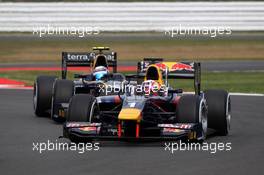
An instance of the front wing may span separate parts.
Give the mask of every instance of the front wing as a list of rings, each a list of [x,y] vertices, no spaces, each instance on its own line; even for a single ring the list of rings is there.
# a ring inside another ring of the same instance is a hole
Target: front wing
[[[65,122],[63,129],[63,137],[71,139],[69,140],[74,141],[85,142],[95,140],[108,140],[112,141],[117,140],[128,140],[133,141],[131,140],[140,141],[169,141],[182,139],[183,140],[199,140],[203,139],[202,130],[200,124],[192,123],[187,123],[165,124],[159,124],[154,128],[159,131],[159,135],[154,135],[134,137],[122,136],[118,136],[118,127],[114,127],[110,125],[106,126],[101,123],[77,122]],[[149,128],[147,128],[141,131],[143,132]],[[122,132],[124,131],[119,131]]]

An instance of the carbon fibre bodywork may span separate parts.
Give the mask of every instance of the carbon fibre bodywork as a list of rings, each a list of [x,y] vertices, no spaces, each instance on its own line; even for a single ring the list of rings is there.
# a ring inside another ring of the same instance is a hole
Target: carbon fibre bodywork
[[[103,140],[146,140],[157,140],[194,139],[200,140],[203,137],[201,124],[195,123],[176,123],[176,112],[177,104],[182,94],[177,94],[171,93],[171,96],[162,97],[160,96],[147,97],[143,96],[131,96],[121,95],[97,97],[97,103],[100,109],[100,113],[99,117],[95,119],[93,123],[85,122],[66,122],[64,125],[64,137],[77,141],[88,141],[96,139]],[[122,118],[122,111],[127,110],[129,112],[124,114],[125,118]],[[134,110],[140,111],[138,116],[132,111]],[[136,118],[128,118],[129,114]]]
[[[63,130],[64,137],[68,138],[72,141],[90,141],[95,139],[112,140],[166,140],[185,139],[189,140],[202,141],[206,138],[208,125],[207,121],[208,111],[207,99],[205,94],[201,89],[201,67],[200,63],[192,62],[165,62],[161,59],[148,58],[138,63],[138,70],[136,75],[127,75],[127,84],[135,87],[134,80],[138,84],[143,79],[142,86],[148,83],[157,87],[158,91],[151,93],[147,93],[145,88],[143,93],[133,90],[123,94],[97,97],[92,104],[97,104],[99,113],[98,111],[94,117],[90,111],[89,115],[89,119],[82,122],[77,122],[74,120],[67,121],[64,125]],[[174,89],[168,84],[168,79],[193,79],[195,93],[192,95],[183,94],[182,89]],[[221,121],[219,127],[212,127],[218,131],[220,127],[224,128],[228,125],[228,112],[229,107],[211,104],[214,116],[221,108],[221,116],[215,119],[210,115],[212,121]],[[221,104],[228,104],[228,93],[224,91],[211,91],[220,95],[223,100]],[[209,98],[215,100],[216,95]],[[166,91],[161,91],[163,86]],[[71,118],[75,118],[73,113]]]

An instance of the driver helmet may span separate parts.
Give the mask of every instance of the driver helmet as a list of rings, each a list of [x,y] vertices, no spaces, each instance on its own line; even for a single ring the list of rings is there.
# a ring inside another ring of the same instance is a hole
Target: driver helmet
[[[108,69],[106,67],[102,66],[99,66],[95,68],[93,72],[93,76],[94,76],[96,81],[101,80],[104,76],[108,74]]]

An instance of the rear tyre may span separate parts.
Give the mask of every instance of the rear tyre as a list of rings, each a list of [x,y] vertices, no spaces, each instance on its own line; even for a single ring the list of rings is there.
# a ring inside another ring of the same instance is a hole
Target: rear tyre
[[[230,97],[227,91],[223,90],[209,90],[205,91],[205,96],[208,106],[208,127],[213,129],[216,130],[219,135],[223,135],[224,136],[228,135],[228,134],[230,130],[231,110],[231,102]]]
[[[96,98],[94,96],[87,94],[77,94],[71,98],[69,106],[68,113],[66,120],[66,121],[71,122],[71,121],[78,122],[95,122],[99,117],[99,108],[97,104]]]
[[[200,97],[196,95],[185,95],[180,98],[176,111],[176,122],[179,123],[197,123],[201,124],[202,132],[199,137],[198,140],[203,140],[206,138],[207,130],[207,110],[205,102],[205,100]]]
[[[64,103],[69,103],[70,100],[74,93],[74,85],[73,81],[69,80],[62,79],[58,79],[54,82],[53,91],[52,101],[51,114],[51,118],[56,121],[59,121],[64,119],[59,119],[57,115],[58,115],[58,109],[56,109],[55,104]]]
[[[56,78],[55,76],[38,76],[34,84],[33,99],[34,113],[35,111],[36,116],[48,116],[48,110],[52,109],[51,108],[52,93],[53,85],[53,84]]]

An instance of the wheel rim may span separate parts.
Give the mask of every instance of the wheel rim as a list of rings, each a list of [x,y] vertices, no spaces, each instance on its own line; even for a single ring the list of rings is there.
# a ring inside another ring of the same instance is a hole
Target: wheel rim
[[[97,120],[99,116],[99,111],[96,100],[94,100],[92,104],[90,113],[89,118],[89,122],[91,123],[94,121],[92,120],[96,118]]]
[[[227,130],[229,133],[231,126],[230,127],[231,123],[230,125],[231,122],[231,104],[230,95],[228,94],[226,105],[227,105],[226,108],[227,109],[226,112],[226,120]]]
[[[200,110],[199,117],[200,115],[200,119],[199,123],[200,122],[202,126],[202,132],[203,136],[202,136],[204,140],[206,138],[207,132],[208,121],[207,118],[207,111],[206,106],[204,100],[202,100],[200,104],[200,108],[199,112]]]
[[[51,106],[51,113],[50,111],[51,115],[51,117],[50,115],[51,119],[54,119],[54,102],[55,90],[56,86],[55,86],[57,79],[55,79],[54,83],[53,81],[52,89],[52,93]]]
[[[54,108],[54,95],[52,95],[51,106],[51,112],[50,110],[51,115],[51,119],[54,119],[54,110],[53,112]]]
[[[37,100],[38,94],[38,90],[37,81],[34,85],[33,98],[33,105],[35,112],[37,108],[37,102],[38,98]]]

